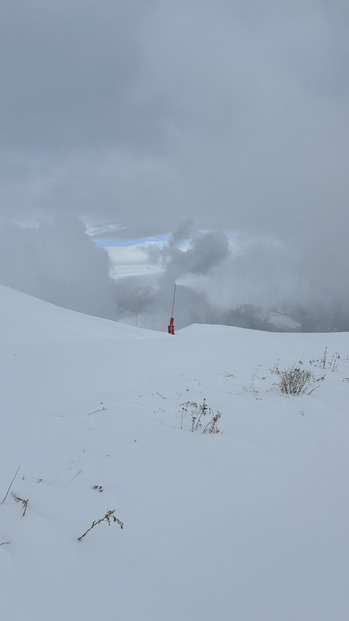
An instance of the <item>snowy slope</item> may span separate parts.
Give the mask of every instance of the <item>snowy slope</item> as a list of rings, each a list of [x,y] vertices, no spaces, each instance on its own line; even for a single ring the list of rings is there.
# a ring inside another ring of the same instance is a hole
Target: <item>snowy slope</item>
[[[217,326],[190,326],[173,337],[78,314],[0,287],[1,440],[0,503],[19,465],[19,471],[0,510],[0,608],[4,621],[96,621],[102,619],[134,621],[345,621],[348,617],[349,538],[348,465],[349,334],[277,334]],[[282,395],[270,370],[278,362],[281,369],[301,360],[317,377],[326,376],[313,393],[296,397]],[[193,410],[183,402],[203,403],[204,397],[214,413],[221,412],[220,433],[211,435],[191,430]],[[103,522],[78,540],[94,521],[113,509],[125,528]],[[337,352],[341,356],[334,371],[308,361],[320,359],[327,346],[329,363]]]

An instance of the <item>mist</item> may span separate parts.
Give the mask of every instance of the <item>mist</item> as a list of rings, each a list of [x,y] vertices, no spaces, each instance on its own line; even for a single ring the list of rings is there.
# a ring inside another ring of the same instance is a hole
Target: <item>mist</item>
[[[109,318],[116,318],[116,305],[115,284],[109,276],[109,262],[107,254],[101,249],[96,247],[92,240],[86,235],[85,227],[78,219],[68,216],[57,217],[53,223],[42,223],[32,228],[7,225],[0,230],[0,279],[1,283],[60,306],[88,314]]]
[[[309,235],[289,239],[287,243],[269,237],[253,237],[248,234],[236,234],[230,237],[222,232],[196,232],[182,227],[173,234],[168,245],[161,248],[148,250],[150,260],[162,266],[161,276],[148,278],[148,294],[141,296],[133,303],[144,311],[143,322],[148,327],[164,327],[171,310],[173,284],[177,283],[176,306],[176,322],[179,328],[194,322],[216,323],[271,330],[322,331],[347,331],[349,327],[348,313],[349,297],[349,285],[346,272],[337,268],[347,261],[346,231],[336,238],[336,253],[332,244],[327,244],[325,236],[311,239]],[[117,287],[125,294],[131,288],[144,291],[144,277],[119,280]],[[276,321],[275,310],[280,314]],[[282,321],[282,315],[289,319]]]
[[[0,282],[50,302],[81,312],[157,330],[166,330],[171,313],[174,284],[177,288],[175,310],[176,330],[192,323],[218,323],[266,330],[307,331],[349,331],[348,311],[349,303],[349,288],[346,273],[338,269],[343,262],[347,252],[345,231],[334,246],[326,244],[326,237],[289,239],[288,244],[270,237],[263,238],[240,233],[230,236],[220,231],[198,231],[192,221],[186,221],[171,234],[167,243],[139,245],[149,265],[158,267],[152,274],[111,278],[111,272],[118,274],[118,265],[113,265],[105,249],[98,247],[87,233],[85,225],[74,217],[64,216],[31,228],[9,225],[0,230]]]
[[[349,118],[349,72],[348,3],[342,0],[242,1],[101,0],[94,2],[59,0],[5,2],[0,23],[0,55],[4,59],[0,124],[0,281],[70,308],[108,317],[166,330],[174,286],[177,282],[176,327],[195,321],[211,321],[267,329],[348,330],[349,214],[348,204]],[[104,249],[95,247],[98,240],[128,240],[170,234],[169,243],[140,249],[153,270],[151,275],[110,278],[119,272]]]

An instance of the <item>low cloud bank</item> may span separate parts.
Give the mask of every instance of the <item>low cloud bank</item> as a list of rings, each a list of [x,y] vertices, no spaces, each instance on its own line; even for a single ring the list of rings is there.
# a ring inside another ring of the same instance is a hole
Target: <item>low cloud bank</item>
[[[349,288],[344,267],[348,262],[348,252],[344,234],[337,237],[337,244],[327,245],[326,238],[307,235],[281,242],[271,238],[254,237],[246,234],[236,235],[232,238],[221,232],[199,233],[189,224],[180,227],[173,235],[167,246],[148,249],[149,260],[162,266],[161,276],[125,278],[117,282],[118,296],[123,312],[127,312],[127,303],[132,292],[134,306],[143,311],[142,326],[164,329],[170,315],[174,282],[177,287],[175,318],[178,329],[193,322],[218,323],[267,330],[330,331],[349,331],[349,321],[347,311],[349,304]]]
[[[285,241],[242,234],[230,237],[220,231],[198,232],[190,221],[182,225],[173,233],[167,245],[144,245],[143,251],[148,257],[148,263],[159,267],[159,271],[148,275],[130,276],[114,280],[110,276],[110,262],[106,250],[97,247],[86,233],[84,225],[77,218],[65,217],[30,228],[9,225],[0,230],[0,282],[56,304],[85,313],[112,319],[131,322],[143,327],[166,330],[171,312],[174,283],[177,283],[175,318],[176,330],[192,323],[217,323],[269,330],[328,331],[348,331],[349,288],[344,267],[349,261],[344,232],[328,247],[325,236],[306,235]]]
[[[65,216],[55,219],[54,223],[43,223],[39,226],[22,228],[14,225],[5,226],[0,233],[0,282],[4,284],[55,304],[84,313],[109,318],[115,318],[117,313],[115,284],[109,276],[109,262],[107,254],[101,249],[96,247],[92,240],[86,235],[84,225],[76,218]]]

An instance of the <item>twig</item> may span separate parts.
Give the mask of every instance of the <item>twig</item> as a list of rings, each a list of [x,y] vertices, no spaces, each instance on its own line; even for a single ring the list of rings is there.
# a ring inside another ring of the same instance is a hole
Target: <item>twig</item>
[[[114,523],[118,523],[121,529],[123,529],[124,525],[120,520],[113,515],[114,514],[116,510],[108,510],[104,517],[99,519],[99,520],[93,522],[89,528],[79,537],[78,536],[78,541],[80,541],[85,537],[87,533],[91,530],[97,525],[104,521],[107,521],[109,526],[111,525],[111,521],[110,518],[112,518]]]
[[[102,408],[100,408],[88,413],[89,416],[98,413],[102,412],[107,410],[108,409],[104,406],[103,402],[101,402]]]
[[[205,427],[203,431],[203,434],[208,433],[212,434],[213,433],[219,433],[219,430],[217,424],[218,421],[221,417],[221,413],[217,412]]]
[[[28,507],[29,499],[23,499],[18,496],[14,493],[12,491],[12,495],[15,501],[17,502],[21,502],[23,507],[23,512],[22,516],[24,517],[26,513]]]
[[[5,504],[4,503],[8,495],[14,481],[17,475],[20,468],[20,466],[18,466],[17,470],[9,486],[5,495],[4,499],[3,499],[1,504]]]
[[[72,482],[81,472],[82,474],[82,470],[81,470],[77,471],[77,472],[71,480],[70,482]]]
[[[0,546],[5,545],[7,545],[11,543],[8,541],[3,541],[5,542],[0,542]]]
[[[167,398],[161,394],[162,393],[157,392],[155,393],[161,397],[161,398],[165,400]]]

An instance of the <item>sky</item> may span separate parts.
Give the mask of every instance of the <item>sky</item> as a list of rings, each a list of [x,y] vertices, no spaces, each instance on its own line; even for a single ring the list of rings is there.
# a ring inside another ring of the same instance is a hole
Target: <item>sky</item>
[[[53,274],[62,269],[57,280],[64,281],[68,272],[66,250],[76,232],[76,249],[70,258],[84,264],[87,243],[76,219],[93,231],[95,238],[141,239],[185,231],[195,248],[198,237],[207,235],[212,254],[212,266],[208,269],[206,250],[194,273],[211,272],[203,284],[204,296],[214,299],[224,291],[227,308],[236,303],[277,303],[294,304],[297,299],[308,308],[347,308],[349,253],[346,237],[349,229],[348,186],[349,137],[348,4],[343,0],[230,1],[226,0],[97,0],[30,0],[4,1],[0,29],[1,86],[0,145],[0,203],[1,281],[18,287],[20,265],[24,263],[34,290],[49,298],[41,277],[43,268],[50,274],[50,259],[43,267],[41,255],[54,228]],[[101,255],[89,250],[87,264],[98,273]],[[233,235],[241,241],[227,249],[226,242]],[[63,285],[55,299],[66,304]],[[105,304],[109,305],[110,291],[106,293]]]

